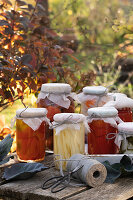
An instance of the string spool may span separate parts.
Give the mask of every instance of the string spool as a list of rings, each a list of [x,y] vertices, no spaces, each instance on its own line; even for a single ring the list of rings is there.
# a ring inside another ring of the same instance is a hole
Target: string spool
[[[81,154],[76,154],[72,156],[67,163],[67,171],[71,171],[75,169],[78,165],[83,166],[82,168],[73,174],[73,177],[79,180],[89,186],[94,187],[101,185],[105,180],[107,175],[107,171],[104,165],[99,162],[98,161],[94,159],[90,159],[90,158]]]

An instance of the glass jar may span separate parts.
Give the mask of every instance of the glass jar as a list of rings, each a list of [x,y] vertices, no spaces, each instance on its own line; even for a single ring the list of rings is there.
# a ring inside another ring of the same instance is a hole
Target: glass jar
[[[127,122],[132,122],[132,112],[131,108],[125,108],[121,109],[117,109],[118,111],[118,115],[121,119],[122,121]]]
[[[133,101],[132,99],[127,97],[128,96],[122,93],[111,93],[109,94],[113,97],[113,101],[109,101],[106,105],[103,106],[114,106],[118,111],[118,115],[123,122],[132,122],[132,115]]]
[[[117,125],[116,120],[117,122],[117,117],[118,111],[113,107],[99,107],[95,108],[92,108],[88,109],[88,119],[90,130],[91,130],[89,134],[88,135],[88,154],[113,154],[117,153],[118,148],[114,142],[115,140],[115,135],[117,132]]]
[[[20,109],[16,111],[16,150],[19,162],[20,161],[22,161],[27,162],[32,161],[36,162],[44,160],[45,154],[45,130],[47,118],[46,119],[47,110],[44,108],[23,108],[25,109]]]
[[[79,102],[81,102],[81,113],[87,116],[87,112],[88,108],[103,106],[107,101],[111,100],[111,96],[109,96],[107,95],[108,89],[102,86],[88,86],[83,88],[83,92],[77,95]]]
[[[47,108],[48,112],[47,116],[50,120],[52,123],[53,119],[53,116],[58,113],[73,113],[75,109],[74,102],[74,101],[71,95],[71,88],[69,84],[57,83],[48,83],[42,85],[40,93],[37,100],[37,107],[40,108]],[[47,124],[46,131],[46,149],[49,150],[53,150],[53,130],[49,129],[49,127]]]
[[[116,143],[120,150],[120,153],[125,154],[125,153],[128,154],[132,154],[133,152],[133,122],[123,122],[124,123],[120,123],[118,126],[118,133],[115,143],[116,141]]]
[[[68,159],[74,154],[81,153],[79,154],[84,154],[85,150],[85,145],[84,141],[85,133],[85,116],[81,114],[73,113],[63,113],[61,114],[56,114],[54,117],[53,128],[54,126],[54,150],[55,158],[56,160],[63,159]],[[66,161],[61,162],[61,163],[64,170],[66,169]],[[55,165],[58,170],[59,168],[59,162],[55,162]],[[60,156],[55,156],[58,155]]]

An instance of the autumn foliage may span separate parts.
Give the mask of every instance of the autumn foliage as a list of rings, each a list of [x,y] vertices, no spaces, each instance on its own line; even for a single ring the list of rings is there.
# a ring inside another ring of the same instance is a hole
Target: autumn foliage
[[[87,84],[88,85],[93,81],[94,77],[94,72],[88,72],[85,74],[80,72],[81,67],[82,63],[76,58],[72,55],[73,51],[66,45],[60,45],[60,39],[56,32],[49,28],[50,26],[50,22],[48,16],[45,14],[43,6],[37,0],[34,8],[32,4],[27,4],[26,1],[16,0],[14,4],[9,0],[1,0],[0,9],[0,86],[0,106],[4,107],[10,103],[12,103],[16,100],[20,98],[23,102],[24,94],[34,93],[36,96],[40,90],[41,84],[48,82],[66,82],[71,84],[74,89],[79,89],[83,86]],[[75,64],[73,68],[72,68],[66,64],[68,60],[67,55],[71,58]],[[79,82],[83,82],[79,88]]]

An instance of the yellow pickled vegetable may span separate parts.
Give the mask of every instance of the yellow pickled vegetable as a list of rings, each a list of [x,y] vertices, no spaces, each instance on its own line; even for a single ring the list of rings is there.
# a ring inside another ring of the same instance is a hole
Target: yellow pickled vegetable
[[[79,154],[84,154],[85,146],[84,138],[85,136],[85,128],[83,122],[82,122],[78,124],[80,124],[80,128],[79,130],[75,129],[67,128],[59,132],[61,133],[57,134],[56,133],[56,129],[54,129],[54,154],[57,155],[61,155],[61,158],[64,159],[68,159],[74,154],[81,153]],[[62,162],[61,163],[64,171],[66,168],[66,161],[64,161]],[[55,165],[58,170],[59,168],[59,162],[55,162]],[[55,160],[59,160],[60,158],[59,156],[55,156]]]

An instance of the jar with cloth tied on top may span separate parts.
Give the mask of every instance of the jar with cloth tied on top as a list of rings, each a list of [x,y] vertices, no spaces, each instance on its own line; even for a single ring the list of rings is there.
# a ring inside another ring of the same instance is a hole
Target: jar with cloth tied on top
[[[47,111],[45,108],[25,108],[21,109],[18,109],[16,112],[16,150],[18,158],[19,161],[28,162],[32,161],[37,162],[44,160],[45,154],[45,133],[46,123],[49,123],[49,119],[46,117]]]
[[[120,123],[118,126],[118,133],[116,137],[115,142],[119,149],[120,149],[120,153],[128,154],[132,154],[133,152],[133,122],[122,122],[124,123]]]
[[[84,115],[76,113],[60,113],[62,114],[58,114],[54,115],[53,127],[54,131],[54,154],[56,155],[55,158],[56,161],[60,161],[60,159],[68,159],[74,154],[81,153],[79,154],[84,154],[85,150],[85,144],[84,140],[85,136],[85,131],[89,131],[89,128],[87,123],[86,118]],[[64,161],[60,163],[65,171],[66,168],[66,161]],[[55,162],[56,167],[59,169],[59,162]]]
[[[133,99],[132,99],[126,96],[128,95],[121,93],[109,93],[109,96],[112,96],[113,98],[114,99],[108,102],[103,106],[107,107],[105,106],[109,107],[110,105],[112,108],[112,106],[116,108],[118,111],[118,115],[121,119],[122,121],[127,122],[132,122],[132,116],[133,118],[132,114],[133,104]]]
[[[47,117],[49,118],[52,123],[53,120],[53,116],[58,113],[73,113],[75,109],[75,107],[73,97],[73,93],[71,93],[71,87],[69,84],[59,83],[45,83],[47,84],[42,84],[41,90],[38,96],[37,103],[37,107],[40,108],[46,108],[48,111]],[[48,126],[47,125],[46,138],[46,149],[51,150],[53,150],[53,130],[48,128],[50,127]]]
[[[118,132],[117,127],[117,123],[120,123],[121,121],[118,116],[118,111],[113,107],[95,107],[97,108],[92,108],[88,109],[88,115],[87,119],[89,124],[90,129],[90,133],[88,133],[88,154],[113,154],[118,153],[118,149],[115,143],[114,143],[117,132]]]
[[[89,108],[95,107],[99,107],[103,106],[106,102],[110,101],[113,98],[110,96],[108,96],[108,88],[101,86],[87,86],[85,87],[84,87],[81,93],[77,95],[77,102],[80,103],[81,103],[81,113],[87,116],[87,112]]]

